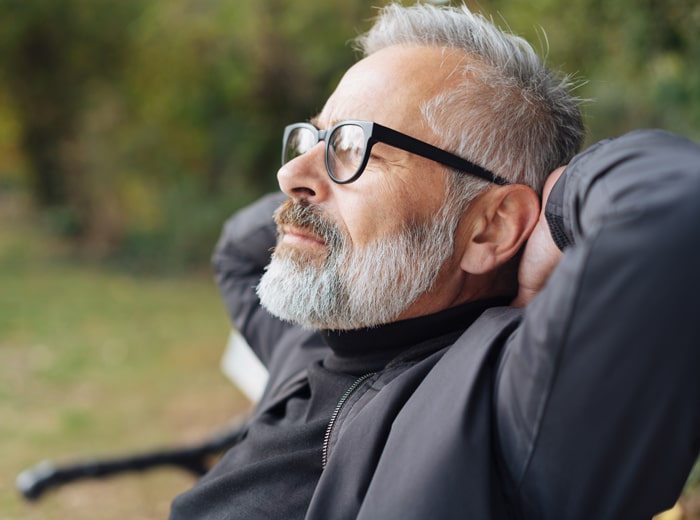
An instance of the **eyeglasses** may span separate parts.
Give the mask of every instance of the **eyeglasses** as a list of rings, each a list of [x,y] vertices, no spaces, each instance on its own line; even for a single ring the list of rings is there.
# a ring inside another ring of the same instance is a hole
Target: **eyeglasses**
[[[325,163],[328,174],[333,181],[339,184],[346,184],[357,180],[366,168],[373,145],[381,142],[437,162],[459,171],[478,177],[489,182],[501,185],[510,184],[507,180],[476,164],[430,144],[374,122],[347,120],[338,123],[328,130],[321,130],[308,123],[296,123],[287,126],[284,131],[282,157],[282,165],[306,153],[320,141],[325,141]]]

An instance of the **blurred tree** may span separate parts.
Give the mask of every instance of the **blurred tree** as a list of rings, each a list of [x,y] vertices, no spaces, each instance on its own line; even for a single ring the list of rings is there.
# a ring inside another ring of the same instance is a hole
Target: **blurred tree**
[[[499,13],[503,13],[512,29],[530,41],[540,41],[543,52],[552,66],[580,76],[585,82],[577,94],[592,101],[584,106],[590,142],[641,127],[657,126],[700,139],[700,56],[700,4],[695,0],[670,0],[661,3],[654,0],[620,0],[613,2],[598,0],[491,0],[481,6],[499,22]]]
[[[131,118],[121,128],[120,146],[105,151],[114,156],[113,164],[127,165],[131,173],[119,175],[130,187],[123,200],[124,212],[135,218],[126,237],[128,248],[170,239],[174,233],[203,259],[207,256],[223,219],[235,208],[266,191],[277,188],[275,174],[279,166],[281,132],[285,124],[310,117],[318,111],[343,71],[356,59],[347,41],[366,26],[372,13],[369,0],[319,5],[311,0],[265,0],[253,3],[216,0],[182,0],[166,2],[152,1],[132,27],[134,53],[126,70]],[[138,185],[149,191],[150,208],[144,212],[142,189],[132,189]],[[173,255],[185,255],[179,245]],[[160,234],[164,228],[169,237]]]
[[[339,6],[315,3],[311,0],[263,0],[254,3],[217,0],[154,0],[144,3],[133,0],[0,0],[0,88],[15,114],[19,130],[18,140],[26,157],[32,192],[39,205],[47,209],[61,231],[75,233],[94,248],[113,249],[135,235],[140,242],[170,233],[169,226],[199,234],[197,209],[228,194],[235,205],[275,186],[281,128],[289,121],[312,116],[340,74],[355,59],[346,42],[365,23],[371,12],[369,0],[355,0]],[[232,207],[205,218],[219,222]]]
[[[104,0],[63,0],[59,2],[48,0],[0,0],[0,76],[7,96],[17,114],[20,125],[20,141],[30,167],[31,186],[37,202],[44,207],[62,208],[71,210],[73,226],[77,232],[86,230],[96,213],[85,180],[85,172],[77,138],[81,119],[85,111],[87,91],[99,82],[106,83],[118,80],[120,68],[129,52],[125,26],[134,15],[137,2],[126,0],[115,3]]]
[[[187,170],[196,170],[199,177],[212,193],[231,186],[226,181],[243,179],[253,191],[275,187],[274,175],[279,163],[279,142],[283,126],[292,120],[309,117],[318,110],[340,75],[356,58],[346,42],[366,23],[371,13],[370,0],[356,0],[338,5],[317,3],[311,0],[264,0],[253,3],[235,3],[218,0],[200,1],[185,0],[166,4],[153,2],[136,28],[137,54],[131,64],[132,89],[141,105],[139,110],[164,136],[177,127],[190,137],[177,148],[180,153],[186,152]],[[158,92],[159,102],[154,106],[152,92]]]
[[[292,121],[303,120],[316,114],[341,75],[356,58],[347,42],[369,26],[374,6],[389,1],[357,0],[320,3],[315,0],[258,0],[252,3],[221,0],[0,0],[0,104],[0,117],[12,109],[12,116],[0,125],[5,139],[15,138],[12,145],[1,144],[5,158],[21,146],[36,201],[49,211],[57,228],[74,232],[94,249],[175,262],[204,263],[226,214],[261,193],[275,188],[282,127]],[[669,0],[662,5],[652,0],[620,0],[614,3],[597,0],[468,0],[472,8],[493,15],[495,21],[539,44],[551,65],[579,75],[588,82],[577,93],[594,101],[585,107],[590,141],[641,126],[662,126],[700,139],[700,30],[700,7],[695,0]]]

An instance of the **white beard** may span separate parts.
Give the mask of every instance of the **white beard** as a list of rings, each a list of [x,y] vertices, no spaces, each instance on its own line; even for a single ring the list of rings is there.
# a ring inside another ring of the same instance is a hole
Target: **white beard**
[[[328,252],[325,260],[311,259],[302,251],[287,247],[276,249],[257,288],[257,292],[263,306],[276,317],[313,329],[347,330],[374,326],[395,321],[416,299],[434,286],[443,263],[454,253],[454,235],[460,216],[454,205],[447,203],[430,218],[420,222],[409,223],[389,237],[383,237],[361,248],[352,248],[351,243],[340,230],[309,205],[297,203],[294,210],[301,220],[287,221],[311,229],[325,242]],[[276,213],[276,218],[285,213],[284,204]]]

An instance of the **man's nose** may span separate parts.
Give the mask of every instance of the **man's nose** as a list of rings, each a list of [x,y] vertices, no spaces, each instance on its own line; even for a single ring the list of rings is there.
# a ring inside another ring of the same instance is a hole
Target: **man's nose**
[[[331,180],[326,171],[323,142],[319,142],[312,149],[283,165],[277,173],[278,182],[282,191],[294,200],[306,199],[311,202],[320,202],[328,196]]]

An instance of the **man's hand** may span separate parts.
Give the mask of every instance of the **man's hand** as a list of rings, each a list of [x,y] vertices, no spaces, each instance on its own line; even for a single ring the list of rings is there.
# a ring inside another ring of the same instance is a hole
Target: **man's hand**
[[[562,254],[552,239],[548,225],[545,218],[544,211],[547,200],[552,188],[563,172],[566,167],[561,167],[551,173],[544,185],[542,200],[542,205],[538,222],[526,244],[519,267],[518,274],[519,287],[518,294],[512,305],[518,307],[524,307],[535,297],[544,286],[552,271],[560,259]]]

